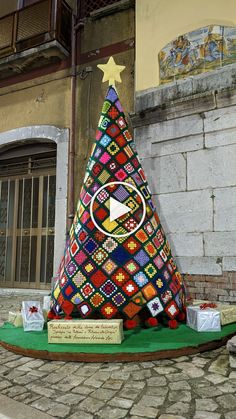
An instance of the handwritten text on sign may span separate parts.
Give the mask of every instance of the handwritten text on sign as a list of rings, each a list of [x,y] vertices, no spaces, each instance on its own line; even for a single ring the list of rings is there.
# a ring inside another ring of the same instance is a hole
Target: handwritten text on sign
[[[80,343],[103,344],[120,344],[123,339],[123,321],[119,319],[113,320],[55,320],[48,322],[48,343]]]

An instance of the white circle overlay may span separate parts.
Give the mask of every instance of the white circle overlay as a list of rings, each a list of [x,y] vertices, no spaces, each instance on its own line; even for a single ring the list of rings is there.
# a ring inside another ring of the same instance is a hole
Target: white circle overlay
[[[113,182],[110,182],[99,188],[96,192],[91,201],[90,206],[90,215],[93,222],[98,229],[100,231],[104,234],[111,237],[126,237],[132,234],[137,231],[142,224],[145,218],[146,214],[146,204],[143,196],[140,191],[131,184],[127,182],[117,181]],[[114,234],[108,233],[99,226],[95,220],[92,209],[93,207],[94,201],[99,193],[104,189],[109,186],[113,185],[117,185],[118,184],[125,185],[125,186],[130,188],[134,190],[140,197],[142,202],[143,210],[143,214],[141,219],[138,225],[130,232],[122,234]]]

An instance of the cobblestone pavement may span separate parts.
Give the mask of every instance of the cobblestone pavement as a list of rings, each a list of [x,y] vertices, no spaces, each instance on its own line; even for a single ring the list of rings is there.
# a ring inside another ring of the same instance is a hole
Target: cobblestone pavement
[[[129,363],[98,363],[94,364],[45,361],[19,356],[0,348],[0,393],[44,412],[56,418],[85,419],[111,419],[128,418],[133,419],[148,418],[171,419],[236,419],[236,370],[230,370],[228,355],[224,347],[220,349],[193,356],[186,356],[170,360],[163,360],[151,362]],[[32,296],[1,296],[0,303],[0,322],[6,321],[8,310],[17,307],[23,299],[33,299]]]

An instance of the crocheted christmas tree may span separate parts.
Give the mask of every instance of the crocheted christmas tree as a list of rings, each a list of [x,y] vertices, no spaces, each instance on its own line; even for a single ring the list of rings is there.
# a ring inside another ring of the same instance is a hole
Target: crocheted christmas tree
[[[94,143],[88,163],[73,224],[52,294],[52,307],[55,313],[63,312],[68,316],[74,313],[81,318],[99,316],[109,319],[118,316],[127,319],[132,319],[144,308],[148,308],[151,316],[155,317],[164,312],[168,319],[173,319],[182,311],[183,297],[183,288],[182,279],[173,259],[170,248],[162,227],[132,138],[126,120],[114,83],[116,77],[108,76],[111,82],[103,106]]]

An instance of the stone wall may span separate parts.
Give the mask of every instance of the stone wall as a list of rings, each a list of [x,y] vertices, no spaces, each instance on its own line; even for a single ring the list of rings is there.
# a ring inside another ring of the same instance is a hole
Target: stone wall
[[[236,301],[236,274],[227,274],[236,270],[236,66],[232,65],[227,68],[221,69],[209,74],[205,74],[140,93],[136,96],[136,114],[132,116],[137,147],[155,200],[161,221],[169,239],[174,256],[181,272],[188,275],[186,281],[190,292],[198,297],[213,297],[222,301]]]

